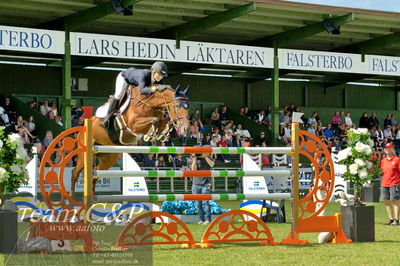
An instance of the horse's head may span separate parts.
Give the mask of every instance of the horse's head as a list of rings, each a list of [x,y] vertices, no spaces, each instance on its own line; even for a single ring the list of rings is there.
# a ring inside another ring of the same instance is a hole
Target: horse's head
[[[188,93],[190,89],[189,85],[184,91],[180,91],[178,86],[175,91],[174,95],[173,100],[168,103],[169,107],[169,116],[174,126],[176,131],[179,136],[186,136],[190,124],[189,117],[189,110],[190,104],[188,98]]]

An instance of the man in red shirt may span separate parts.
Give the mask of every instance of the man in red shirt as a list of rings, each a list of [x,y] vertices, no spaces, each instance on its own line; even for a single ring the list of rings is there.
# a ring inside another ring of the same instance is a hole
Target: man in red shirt
[[[399,209],[400,171],[400,158],[395,155],[393,143],[389,143],[384,146],[384,150],[386,157],[381,160],[381,168],[383,172],[381,183],[381,194],[386,206],[387,213],[389,217],[389,221],[384,225],[399,225]],[[393,206],[393,212],[391,211]]]

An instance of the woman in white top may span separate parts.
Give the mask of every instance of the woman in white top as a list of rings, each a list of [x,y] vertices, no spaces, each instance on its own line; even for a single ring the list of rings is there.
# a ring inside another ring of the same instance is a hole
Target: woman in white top
[[[247,138],[251,138],[251,136],[248,130],[244,129],[242,129],[242,125],[240,124],[238,124],[236,131],[235,130],[234,135],[246,136],[245,137]]]
[[[353,124],[352,120],[350,116],[350,114],[348,111],[345,116],[345,124],[346,128],[351,128]]]

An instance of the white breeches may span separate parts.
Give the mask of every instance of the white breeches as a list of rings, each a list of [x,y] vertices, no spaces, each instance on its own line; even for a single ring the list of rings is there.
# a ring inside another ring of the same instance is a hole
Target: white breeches
[[[120,100],[124,94],[126,89],[127,87],[128,89],[128,84],[122,76],[120,72],[116,79],[115,90],[114,98],[118,100]]]

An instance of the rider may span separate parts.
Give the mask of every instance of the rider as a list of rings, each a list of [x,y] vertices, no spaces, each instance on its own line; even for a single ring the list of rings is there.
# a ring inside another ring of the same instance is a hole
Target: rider
[[[150,70],[146,69],[142,69],[130,68],[119,73],[116,80],[115,93],[109,102],[108,110],[106,116],[101,123],[102,127],[107,127],[109,119],[114,111],[117,103],[123,96],[125,92],[129,85],[139,86],[139,90],[141,94],[148,94],[153,93],[157,91],[161,91],[166,87],[162,86],[158,86],[163,84],[163,79],[167,77],[167,67],[165,63],[161,62],[155,62],[152,66]]]

